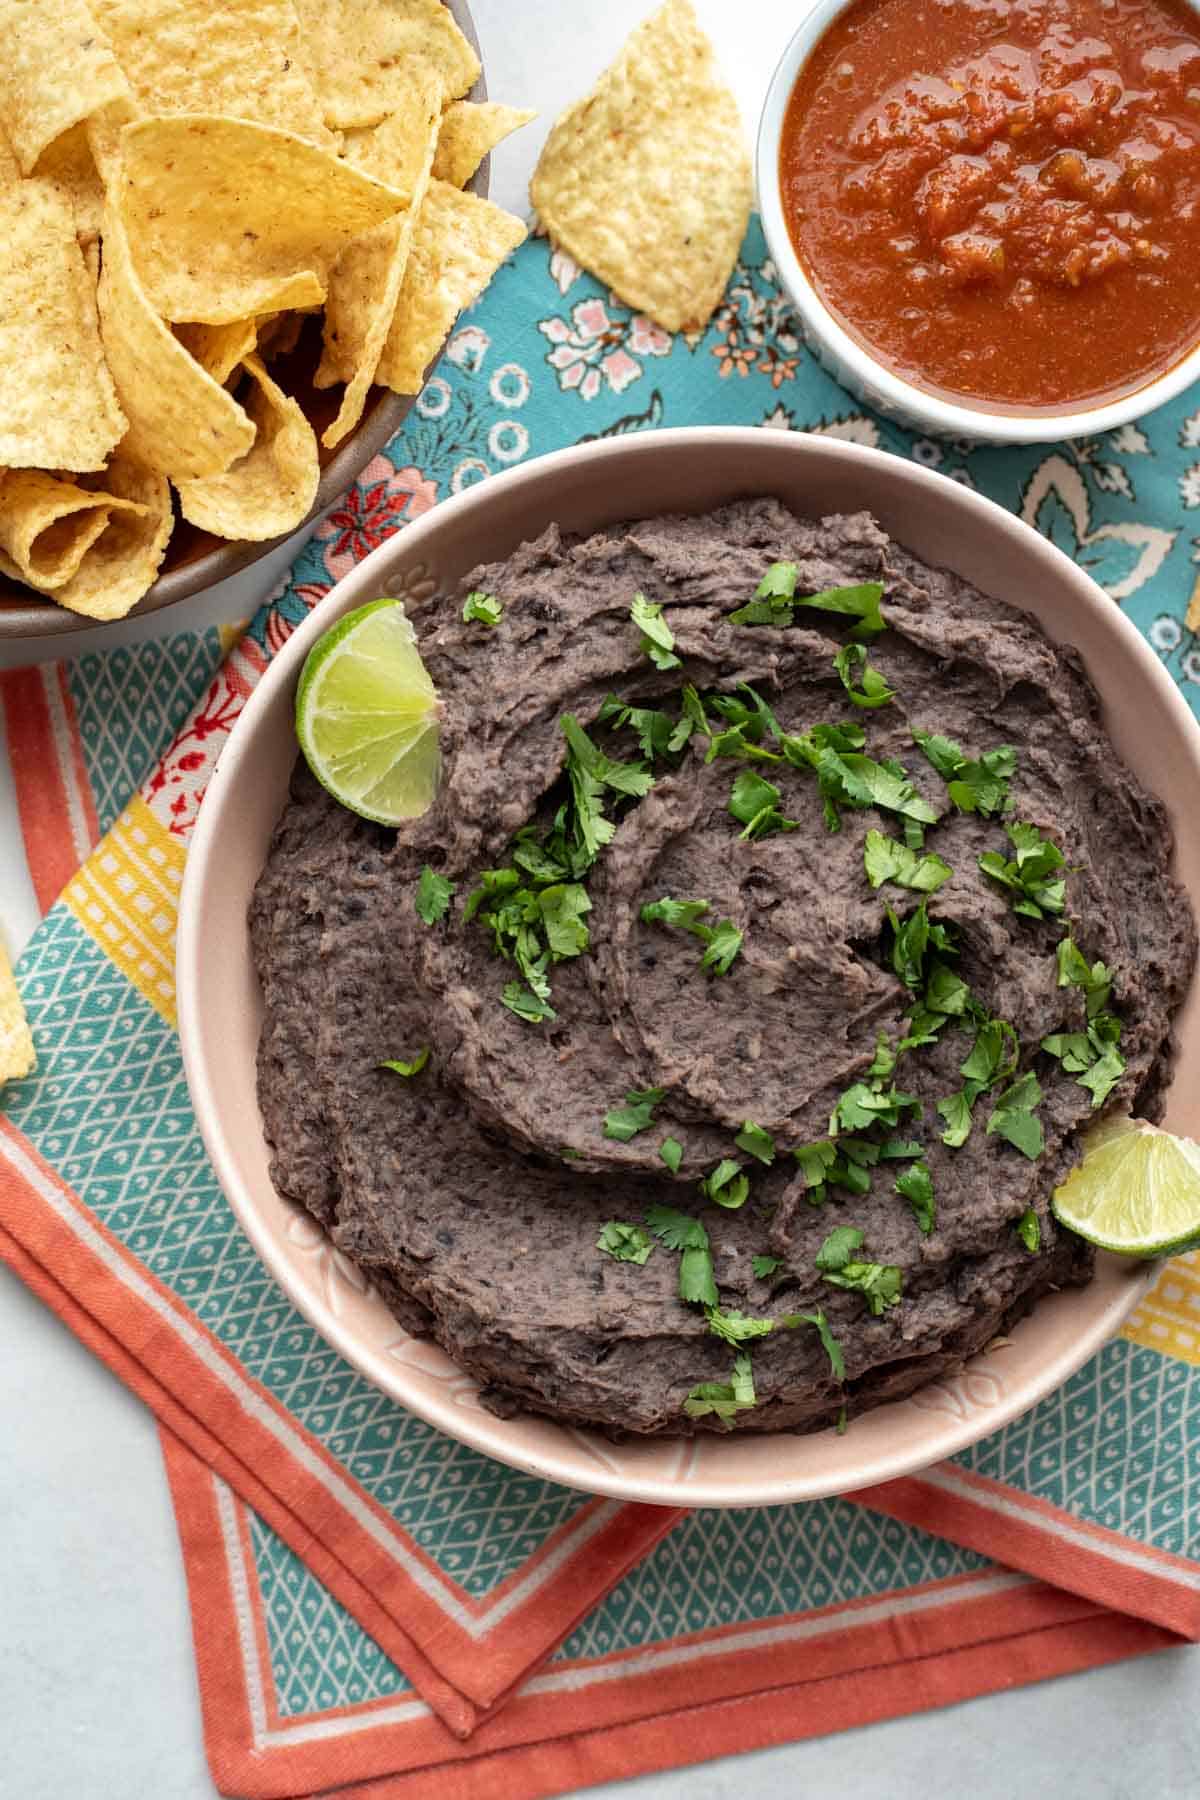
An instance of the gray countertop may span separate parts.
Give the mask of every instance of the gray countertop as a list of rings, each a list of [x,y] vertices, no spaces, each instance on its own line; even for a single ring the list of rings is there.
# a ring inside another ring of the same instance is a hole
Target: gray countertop
[[[6,1272],[0,1271],[0,1656],[0,1797],[15,1800],[210,1800],[215,1791],[203,1755],[185,1587],[156,1433],[148,1413]],[[925,1800],[931,1790],[992,1800],[1049,1792],[1080,1800],[1182,1800],[1200,1793],[1200,1649],[1183,1649],[843,1734],[591,1790],[614,1800],[741,1800],[749,1792],[835,1795],[886,1792],[892,1800]],[[561,106],[582,91],[649,7],[649,0],[609,0],[600,8],[567,7],[558,0],[473,0],[493,96],[538,107],[542,117],[495,157],[494,196],[523,213],[527,178],[545,130]],[[734,9],[717,0],[695,2],[723,57],[752,129],[770,70],[802,11],[803,0],[755,0]],[[20,851],[9,773],[0,755],[0,916],[10,948],[20,948],[37,915]],[[273,586],[277,569],[259,566],[214,596],[181,606],[161,621],[172,628],[245,613]],[[146,627],[125,626],[102,640],[149,634]],[[66,640],[77,654],[99,636]]]

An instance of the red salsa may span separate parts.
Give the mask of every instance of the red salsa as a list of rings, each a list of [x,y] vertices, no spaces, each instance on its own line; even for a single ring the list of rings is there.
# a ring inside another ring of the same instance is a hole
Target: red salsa
[[[826,305],[882,362],[917,385],[983,406],[1061,409],[1115,398],[1165,373],[1200,342],[1200,15],[1182,0],[860,0],[832,23],[799,75],[784,122],[780,170],[785,215],[797,254]]]

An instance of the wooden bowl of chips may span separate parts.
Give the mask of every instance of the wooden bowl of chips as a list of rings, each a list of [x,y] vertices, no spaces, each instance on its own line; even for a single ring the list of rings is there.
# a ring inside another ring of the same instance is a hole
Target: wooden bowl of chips
[[[525,231],[487,200],[490,148],[530,114],[489,105],[467,0],[395,0],[386,37],[368,0],[271,0],[252,10],[195,8],[205,56],[195,64],[177,35],[155,31],[157,0],[64,0],[64,7],[101,46],[64,90],[61,8],[18,13],[23,55],[0,67],[0,216],[0,225],[37,214],[30,262],[51,269],[88,339],[56,363],[54,346],[28,356],[3,322],[20,314],[21,290],[0,275],[0,639],[42,638],[174,605],[245,568],[324,514],[400,427],[463,308]],[[100,366],[99,401],[71,406],[76,374]],[[49,396],[65,394],[67,421],[38,430]]]

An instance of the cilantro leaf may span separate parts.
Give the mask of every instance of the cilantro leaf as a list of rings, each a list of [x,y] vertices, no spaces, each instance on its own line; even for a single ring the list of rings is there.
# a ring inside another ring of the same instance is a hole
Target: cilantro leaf
[[[794,612],[790,602],[794,594],[798,571],[796,563],[778,562],[769,566],[756,591],[755,599],[730,614],[730,622],[737,624],[763,624],[784,627],[793,623]]]
[[[428,1046],[423,1046],[411,1061],[386,1060],[379,1063],[378,1067],[392,1071],[403,1077],[409,1078],[419,1073],[428,1063],[430,1052]]]
[[[919,1117],[922,1109],[920,1100],[913,1096],[900,1092],[894,1087],[879,1089],[859,1081],[844,1091],[836,1102],[831,1120],[831,1136],[841,1130],[853,1132],[882,1124],[894,1129],[901,1124],[904,1112],[911,1110]]]
[[[922,1235],[928,1235],[933,1231],[935,1220],[935,1203],[932,1176],[927,1164],[923,1159],[912,1163],[895,1181],[895,1191],[908,1200]]]
[[[687,742],[686,736],[677,745],[674,738],[679,727],[669,714],[655,709],[639,708],[622,702],[615,695],[608,695],[597,716],[597,722],[607,724],[615,730],[627,726],[636,732],[643,756],[649,761],[673,753]]]
[[[948,954],[957,954],[947,926],[928,919],[926,902],[923,898],[914,912],[903,924],[889,906],[885,910],[893,932],[892,967],[899,978],[914,991],[920,989],[924,982],[924,961],[929,945]]]
[[[809,1204],[816,1206],[823,1204],[825,1199],[825,1183],[828,1175],[838,1162],[838,1153],[836,1145],[827,1139],[796,1147],[793,1152],[806,1190]]]
[[[840,1226],[834,1228],[824,1240],[815,1258],[816,1267],[823,1273],[840,1271],[850,1262],[855,1251],[861,1247],[864,1241],[864,1233],[855,1227]]]
[[[1040,1222],[1034,1207],[1029,1207],[1015,1223],[1014,1229],[1027,1250],[1033,1255],[1040,1250],[1041,1236]]]
[[[969,1136],[972,1124],[971,1104],[965,1092],[961,1090],[937,1102],[937,1110],[947,1125],[941,1136],[942,1142],[952,1148],[962,1147]]]
[[[969,1136],[973,1121],[972,1108],[979,1096],[988,1089],[1008,1079],[1016,1069],[1019,1052],[1017,1035],[1010,1022],[994,1017],[979,1018],[971,1050],[960,1066],[960,1072],[964,1077],[964,1087],[960,1092],[938,1102],[937,1109],[948,1127],[942,1134],[942,1142],[953,1148],[961,1147]]]
[[[917,791],[907,773],[898,762],[878,762],[862,753],[822,748],[816,754],[815,767],[820,791],[834,822],[829,825],[831,830],[838,830],[837,809],[840,804],[860,810],[872,806],[924,824],[936,824],[940,815]]]
[[[467,596],[462,613],[463,622],[479,622],[489,627],[495,627],[503,616],[504,606],[502,601],[479,591],[473,591]]]
[[[414,903],[416,911],[425,924],[432,925],[440,921],[447,911],[452,896],[456,890],[456,884],[434,871],[429,864],[424,864],[415,891]]]
[[[710,746],[705,759],[707,764],[719,757],[762,760],[776,762],[783,761],[782,753],[765,749],[761,740],[767,733],[779,740],[783,735],[772,710],[749,684],[739,684],[740,692],[748,697],[749,703],[735,695],[717,694],[710,696],[709,704],[727,721],[726,729],[711,736]]]
[[[673,1174],[677,1173],[681,1165],[683,1150],[682,1144],[672,1136],[667,1136],[660,1145],[659,1152],[662,1161]]]
[[[715,1334],[731,1344],[736,1345],[770,1334],[774,1327],[774,1320],[749,1316],[737,1311],[724,1313],[719,1307],[709,1307],[706,1314],[710,1328]]]
[[[878,582],[866,582],[825,590],[815,595],[797,596],[795,602],[796,607],[809,608],[853,617],[859,620],[850,634],[853,639],[871,640],[886,628],[880,605],[883,595],[883,585]]]
[[[863,1244],[863,1233],[855,1228],[837,1227],[825,1240],[816,1256],[816,1266],[828,1284],[844,1289],[863,1292],[872,1316],[881,1316],[885,1309],[899,1303],[902,1296],[902,1271],[894,1265],[883,1265],[857,1260],[853,1254]]]
[[[1077,986],[1085,992],[1088,1020],[1105,1011],[1111,993],[1112,973],[1102,961],[1089,965],[1069,934],[1057,946],[1058,987]]]
[[[711,727],[702,701],[695,687],[686,683],[681,692],[681,718],[673,729],[667,748],[671,753],[681,752],[695,731],[707,736],[711,734]]]
[[[596,1247],[616,1261],[644,1265],[654,1249],[653,1239],[642,1226],[610,1220],[602,1229]]]
[[[726,1158],[698,1184],[704,1198],[729,1210],[737,1210],[744,1204],[749,1195],[749,1179],[736,1161]]]
[[[705,927],[698,928],[698,935],[702,936],[707,946],[701,961],[701,967],[717,975],[726,975],[740,951],[744,940],[742,932],[727,918],[710,930]]]
[[[643,798],[654,784],[654,778],[641,763],[620,761],[609,757],[594,743],[571,713],[560,716],[559,725],[567,744],[566,769],[572,793],[574,828],[581,848],[591,862],[614,834],[616,824],[605,816],[603,794],[605,788],[627,798]]]
[[[689,1417],[698,1418],[714,1413],[722,1422],[729,1422],[738,1411],[754,1408],[756,1400],[750,1358],[748,1354],[742,1352],[735,1359],[730,1381],[726,1383],[702,1383],[693,1388],[684,1402],[684,1411]]]
[[[887,880],[923,893],[933,893],[952,875],[952,869],[941,857],[933,853],[922,855],[895,839],[875,829],[867,831],[864,847],[865,872],[872,888],[877,889]]]
[[[639,593],[633,599],[630,610],[632,621],[642,632],[640,647],[642,653],[648,656],[656,668],[664,671],[680,667],[681,659],[674,654],[675,638],[663,615],[663,604],[648,602],[644,595]]]
[[[755,1278],[760,1280],[767,1279],[779,1269],[781,1262],[779,1258],[764,1254],[757,1254],[752,1257],[752,1267]]]
[[[803,607],[855,617],[858,621],[852,633],[853,638],[872,638],[885,628],[880,606],[883,590],[882,584],[871,582],[831,589],[813,595],[799,596],[794,591],[799,569],[794,563],[782,562],[771,565],[756,591],[755,599],[729,615],[731,622],[738,624],[762,624],[784,627],[792,624],[796,608]]]
[[[828,1358],[833,1378],[840,1383],[845,1380],[845,1365],[843,1353],[839,1342],[832,1332],[823,1311],[817,1309],[808,1313],[792,1313],[779,1320],[780,1327],[786,1329],[796,1329],[802,1324],[810,1324],[816,1328],[823,1348]]]
[[[655,1202],[647,1210],[644,1221],[650,1230],[667,1248],[680,1251],[679,1286],[680,1296],[685,1302],[717,1307],[719,1302],[708,1235],[702,1223],[693,1217]]]
[[[576,956],[589,948],[589,928],[583,923],[582,916],[591,910],[591,902],[584,886],[577,884],[556,884],[543,889],[536,895],[552,962]]]
[[[730,919],[721,920],[714,928],[698,922],[709,909],[709,902],[700,900],[679,901],[669,896],[662,896],[659,900],[642,904],[640,916],[643,922],[675,926],[688,931],[700,939],[706,946],[700,966],[719,975],[726,974],[742,947],[743,935]]]
[[[752,1121],[746,1119],[734,1140],[736,1146],[745,1151],[767,1166],[773,1163],[776,1152],[775,1140],[767,1131]]]
[[[851,702],[860,709],[877,709],[895,698],[895,690],[889,687],[883,675],[869,663],[866,648],[860,643],[851,642],[840,648],[834,656],[834,667]],[[860,679],[861,686],[854,686],[856,677]]]
[[[982,754],[978,760],[968,759],[960,746],[952,739],[913,730],[913,738],[936,770],[947,781],[949,798],[959,811],[993,817],[1006,810],[1009,804],[1008,784],[1016,770],[1016,751],[1010,746],[999,746]]]
[[[659,1087],[645,1090],[627,1092],[625,1106],[608,1112],[604,1121],[604,1137],[626,1142],[651,1127],[655,1106],[664,1098],[665,1090]]]
[[[868,1078],[882,1080],[892,1075],[898,1059],[897,1054],[889,1045],[886,1031],[881,1028],[877,1034],[874,1056],[866,1072]]]
[[[749,769],[742,769],[735,778],[728,806],[729,813],[744,826],[740,839],[754,839],[780,831],[791,831],[798,828],[798,822],[786,818],[779,809],[780,789]]]
[[[1089,1020],[1086,1031],[1054,1034],[1042,1040],[1041,1048],[1058,1059],[1066,1072],[1076,1075],[1079,1084],[1091,1093],[1093,1110],[1104,1103],[1125,1072],[1127,1064],[1118,1047],[1122,1027],[1115,1015],[1101,1012]]]
[[[524,1021],[532,1023],[557,1019],[557,1014],[548,1001],[517,981],[511,981],[505,987],[501,997],[502,1003]]]
[[[1041,1121],[1036,1115],[1036,1108],[1042,1103],[1043,1093],[1036,1076],[1030,1070],[1000,1093],[987,1124],[987,1134],[999,1134],[1031,1160],[1036,1160],[1044,1151],[1044,1136]]]
[[[702,900],[679,901],[670,896],[662,896],[659,900],[643,904],[640,913],[642,921],[648,923],[657,923],[690,931],[709,909],[709,902]]]
[[[997,852],[986,852],[977,859],[983,873],[1019,897],[1013,901],[1013,911],[1037,919],[1062,913],[1065,905],[1065,878],[1050,879],[1056,871],[1065,867],[1065,858],[1055,843],[1030,823],[1017,823],[1006,826],[1006,832],[1015,850],[1015,859],[1007,860]]]

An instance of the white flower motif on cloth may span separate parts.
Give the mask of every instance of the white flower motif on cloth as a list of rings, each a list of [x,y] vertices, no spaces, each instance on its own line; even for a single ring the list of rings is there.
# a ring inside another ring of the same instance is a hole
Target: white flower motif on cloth
[[[821,435],[878,449],[881,442],[880,428],[875,420],[863,414],[851,414],[833,420],[816,423],[808,428],[814,435]]]
[[[642,314],[630,314],[611,294],[608,303],[598,297],[578,302],[572,309],[569,320],[555,315],[538,321],[538,328],[553,346],[545,359],[556,371],[560,388],[565,391],[576,390],[585,401],[595,400],[606,386],[614,393],[622,393],[644,373],[638,357],[661,357],[670,355],[672,336]]]
[[[1078,465],[1057,452],[1040,463],[1025,487],[1020,516],[1056,543],[1093,576],[1115,601],[1129,598],[1156,574],[1173,546],[1177,533],[1152,524],[1129,521],[1092,526],[1090,492]]]

